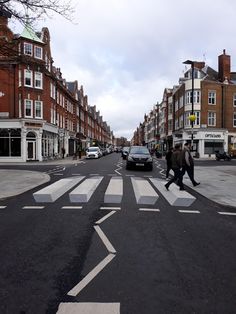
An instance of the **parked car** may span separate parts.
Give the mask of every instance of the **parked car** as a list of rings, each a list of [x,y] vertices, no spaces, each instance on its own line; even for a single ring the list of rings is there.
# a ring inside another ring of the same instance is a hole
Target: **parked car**
[[[126,164],[126,169],[131,169],[132,167],[143,168],[150,170],[154,169],[153,168],[153,159],[147,147],[143,146],[131,146],[127,157]]]
[[[102,155],[102,153],[99,147],[95,147],[95,146],[93,147],[89,147],[86,151],[86,157],[87,159],[96,158],[100,158]]]
[[[224,152],[215,151],[215,156],[217,161],[224,160],[230,161],[231,159],[231,157],[228,153]]]
[[[126,147],[123,147],[121,151],[121,155],[123,159],[126,159],[129,151],[130,147],[124,146]]]

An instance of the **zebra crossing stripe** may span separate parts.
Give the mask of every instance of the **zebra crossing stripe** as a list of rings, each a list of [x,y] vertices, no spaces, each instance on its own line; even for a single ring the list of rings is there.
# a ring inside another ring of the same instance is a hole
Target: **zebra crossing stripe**
[[[96,302],[90,303],[73,303],[70,302],[66,303],[60,303],[59,306],[57,313],[58,314],[86,314],[120,314],[120,303],[94,303]]]
[[[154,179],[150,179],[150,180],[154,186],[158,189],[169,203],[170,205],[175,206],[180,206],[187,207],[191,205],[196,199],[195,197],[190,194],[186,191],[180,191],[178,186],[175,184],[171,184],[170,188],[169,186],[169,191],[167,191],[165,187],[166,181],[161,180],[156,178],[152,178]]]
[[[78,178],[74,177],[62,179],[32,194],[36,202],[54,202],[66,192],[72,188],[81,181],[84,177],[85,176],[79,176]]]
[[[88,202],[90,198],[100,183],[102,181],[103,177],[92,177],[94,178],[89,178],[84,181],[76,188],[71,192],[70,191],[69,197],[71,202]]]
[[[131,180],[133,187],[137,203],[138,204],[155,204],[159,196],[153,188],[148,181],[141,178],[133,178],[132,176]]]
[[[120,203],[122,199],[123,193],[123,179],[119,177],[112,177],[110,181],[104,196],[104,203]]]

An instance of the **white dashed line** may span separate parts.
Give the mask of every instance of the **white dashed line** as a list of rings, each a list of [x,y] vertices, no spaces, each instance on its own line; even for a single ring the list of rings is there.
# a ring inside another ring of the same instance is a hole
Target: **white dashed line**
[[[139,211],[143,211],[152,212],[160,212],[160,210],[159,209],[151,208],[139,208]]]
[[[117,210],[121,210],[121,207],[100,207],[100,210],[113,210],[111,211]]]
[[[0,206],[0,209],[4,209],[8,206]]]
[[[82,206],[64,206],[60,209],[82,209]]]
[[[181,213],[193,213],[198,214],[201,212],[197,210],[177,210]]]
[[[43,209],[46,207],[44,206],[26,206],[22,207],[22,209]]]
[[[217,212],[222,215],[227,215],[236,216],[236,213],[230,212]]]

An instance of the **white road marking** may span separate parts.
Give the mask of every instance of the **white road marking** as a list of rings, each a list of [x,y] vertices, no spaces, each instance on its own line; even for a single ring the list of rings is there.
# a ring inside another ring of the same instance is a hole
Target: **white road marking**
[[[113,210],[111,211],[117,210],[121,210],[121,207],[100,207],[100,210]]]
[[[119,175],[121,175],[121,173],[117,170],[114,171]]]
[[[43,209],[46,207],[44,206],[23,206],[22,209]]]
[[[219,214],[224,215],[229,215],[236,216],[236,213],[230,212],[218,212]]]
[[[60,208],[62,209],[82,209],[82,206],[64,206],[62,207]]]
[[[109,240],[108,239],[105,234],[99,226],[94,226],[94,228],[97,233],[102,241],[106,247],[109,253],[111,253],[115,254],[116,252],[116,251]]]
[[[67,303],[60,303],[58,309],[57,314],[104,314],[120,314],[120,303],[94,303],[96,302],[88,303],[73,303],[69,302]]]
[[[80,176],[80,174],[76,173],[77,174],[72,174],[72,176]]]
[[[199,215],[200,211],[196,210],[177,210],[181,213],[198,213]]]
[[[112,211],[110,212],[102,218],[99,220],[94,223],[96,224],[100,224],[111,216],[115,213],[116,213],[116,211]]]
[[[111,254],[108,254],[106,258],[105,258],[85,277],[72,289],[67,293],[68,295],[73,296],[77,296],[83,288],[87,286],[87,284],[93,280],[106,266],[107,264],[111,262],[111,261],[115,256],[116,255],[109,253]]]
[[[139,211],[145,211],[156,212],[160,212],[160,210],[159,209],[151,208],[139,208]]]
[[[89,176],[99,176],[99,174],[89,174]]]
[[[8,206],[0,206],[0,209],[4,209]]]

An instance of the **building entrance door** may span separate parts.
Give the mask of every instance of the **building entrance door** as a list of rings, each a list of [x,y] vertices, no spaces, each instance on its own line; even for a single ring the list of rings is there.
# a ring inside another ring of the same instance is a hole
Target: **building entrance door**
[[[34,160],[36,159],[35,150],[35,141],[28,141],[27,144],[28,142],[27,149],[27,159],[30,160]]]

